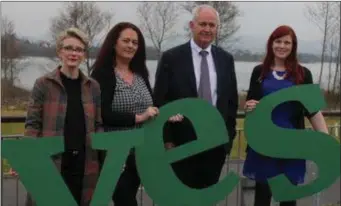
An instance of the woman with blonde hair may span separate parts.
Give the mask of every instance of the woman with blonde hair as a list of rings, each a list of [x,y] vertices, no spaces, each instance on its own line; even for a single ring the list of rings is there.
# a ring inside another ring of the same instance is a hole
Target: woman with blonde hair
[[[79,67],[85,58],[85,54],[88,47],[88,38],[83,32],[75,28],[69,28],[62,32],[58,37],[56,44],[57,54],[61,61],[61,64],[51,72],[41,77],[36,80],[30,98],[25,125],[25,136],[39,137],[59,136],[63,136],[64,140],[64,153],[54,156],[54,161],[72,195],[78,204],[82,206],[89,205],[93,191],[95,187],[98,173],[97,151],[91,149],[91,133],[102,131],[101,107],[100,88],[97,82],[83,74]],[[29,197],[27,204],[33,204]]]

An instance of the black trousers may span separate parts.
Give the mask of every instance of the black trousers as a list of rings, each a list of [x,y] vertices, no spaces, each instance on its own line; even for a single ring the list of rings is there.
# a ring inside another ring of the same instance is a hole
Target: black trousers
[[[206,151],[190,157],[179,161],[172,164],[172,167],[175,173],[180,180],[189,187],[198,189],[205,188],[217,183],[219,179],[225,160],[226,156],[226,152],[223,146],[220,146]]]
[[[261,183],[257,182],[256,184],[255,195],[255,199],[254,206],[270,206],[271,204],[271,199],[272,197],[271,190],[268,184],[266,183]],[[286,202],[280,202],[280,206],[296,206],[296,201],[288,201]]]
[[[138,189],[141,183],[140,178],[137,171],[135,159],[135,155],[134,153],[130,153],[126,161],[124,169],[121,174],[118,181],[113,194],[112,199],[114,203],[115,206],[136,206],[138,205],[136,197]],[[99,157],[100,167],[102,168],[105,158],[106,153],[107,152],[101,151]]]
[[[128,156],[125,167],[119,179],[113,195],[113,201],[115,206],[138,206],[137,202],[136,197],[139,186],[141,181],[137,171],[135,159],[135,155],[133,153]]]
[[[62,157],[61,174],[66,184],[77,203],[80,205],[82,197],[83,182],[85,165],[85,151],[81,150],[70,150],[63,153]]]

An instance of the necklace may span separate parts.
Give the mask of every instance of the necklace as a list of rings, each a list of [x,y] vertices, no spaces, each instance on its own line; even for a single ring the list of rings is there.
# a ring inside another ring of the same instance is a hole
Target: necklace
[[[125,78],[130,75],[130,72],[128,71],[123,70],[118,68],[119,67],[115,67],[114,70],[114,71],[124,78]]]
[[[279,76],[276,71],[273,71],[272,73],[275,79],[279,80],[283,80],[285,77],[285,73],[283,76]]]
[[[134,79],[134,74],[129,72],[122,72],[122,70],[119,70],[116,66],[114,70],[114,71],[118,76],[119,78],[125,82],[130,85],[133,83]]]

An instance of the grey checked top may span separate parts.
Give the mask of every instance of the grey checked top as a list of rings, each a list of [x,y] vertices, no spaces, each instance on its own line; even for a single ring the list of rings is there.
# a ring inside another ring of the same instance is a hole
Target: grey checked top
[[[114,94],[112,102],[112,111],[117,112],[126,112],[135,114],[139,114],[144,112],[149,106],[153,106],[153,101],[150,93],[142,77],[138,75],[134,74],[133,81],[132,85],[130,85],[123,80],[115,70],[116,81],[116,85]],[[136,128],[142,125],[135,125],[134,127],[114,128],[116,130],[124,130]]]

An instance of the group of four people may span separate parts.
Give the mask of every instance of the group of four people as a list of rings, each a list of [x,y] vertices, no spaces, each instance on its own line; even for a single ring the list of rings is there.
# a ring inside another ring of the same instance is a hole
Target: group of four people
[[[215,9],[207,5],[202,5],[195,8],[192,19],[189,24],[192,34],[191,41],[163,52],[157,67],[154,89],[150,86],[148,70],[146,64],[146,51],[144,38],[139,28],[127,21],[115,25],[107,35],[92,68],[91,78],[84,75],[79,68],[84,59],[88,44],[87,36],[81,30],[70,28],[60,34],[57,40],[57,53],[62,63],[54,71],[37,79],[30,98],[25,127],[25,136],[43,137],[54,136],[64,136],[66,152],[54,157],[55,163],[77,203],[82,206],[89,205],[95,185],[106,155],[104,151],[99,151],[91,149],[91,133],[133,129],[141,127],[146,122],[159,114],[158,108],[172,101],[189,97],[203,98],[217,108],[224,120],[230,139],[228,144],[216,147],[172,164],[173,171],[182,182],[192,188],[206,188],[218,182],[225,159],[230,152],[236,133],[236,119],[238,107],[238,94],[234,60],[232,55],[212,43],[216,36],[219,24],[219,14]],[[252,73],[245,107],[245,111],[251,111],[262,97],[279,90],[293,85],[313,83],[311,72],[299,64],[297,58],[297,40],[294,32],[289,26],[280,26],[269,37],[266,56],[263,63],[255,67]],[[262,156],[248,147],[243,175],[256,180],[255,206],[270,206],[271,192],[265,180],[282,173],[286,174],[293,184],[303,183],[305,168],[305,160],[279,159]],[[310,114],[299,102],[288,102],[276,108],[272,114],[274,123],[282,127],[304,129],[304,116],[309,118],[315,130],[328,133],[327,128],[321,112]],[[132,149],[128,157],[112,197],[115,206],[137,206],[136,194],[140,185],[140,179],[136,167],[134,150]],[[187,118],[180,114],[174,114],[164,126],[165,149],[170,149],[187,143],[196,139],[196,134]],[[296,205],[295,201],[281,203],[281,206],[291,206]],[[33,205],[35,201],[28,199],[28,205]]]

